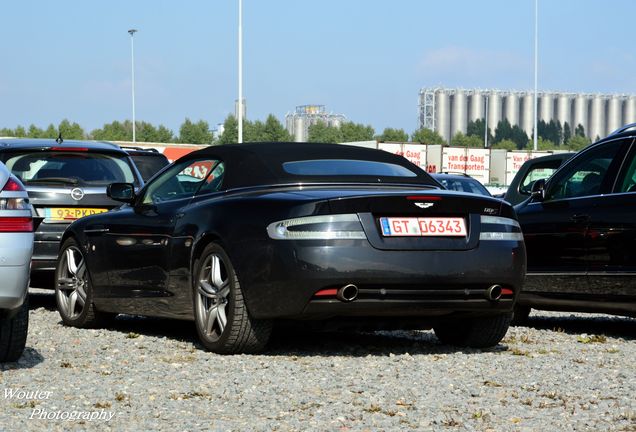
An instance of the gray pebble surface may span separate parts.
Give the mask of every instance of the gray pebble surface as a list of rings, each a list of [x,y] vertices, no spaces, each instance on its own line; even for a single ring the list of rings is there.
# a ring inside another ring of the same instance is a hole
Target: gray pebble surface
[[[0,431],[50,430],[177,431],[384,431],[436,430],[486,431],[636,431],[636,319],[598,315],[533,311],[527,326],[512,327],[501,344],[490,350],[457,349],[439,344],[432,331],[409,331],[277,334],[266,351],[259,355],[222,356],[204,351],[197,342],[193,323],[122,316],[106,329],[78,329],[62,326],[50,293],[33,293],[27,349],[19,362],[0,365]]]

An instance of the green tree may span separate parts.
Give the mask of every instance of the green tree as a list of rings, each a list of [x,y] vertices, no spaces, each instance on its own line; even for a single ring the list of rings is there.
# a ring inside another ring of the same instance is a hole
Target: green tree
[[[511,140],[503,140],[492,144],[491,148],[494,149],[504,149],[509,151],[513,151],[518,149],[518,147],[517,143]]]
[[[105,124],[101,129],[94,129],[90,134],[94,140],[109,141],[132,141],[132,123],[127,120],[123,123],[114,120],[112,123]]]
[[[538,150],[544,151],[549,150],[553,150],[557,149],[557,144],[550,140],[549,140],[539,137],[538,140],[537,144]]]
[[[372,126],[368,125],[364,125],[359,123],[346,122],[341,124],[340,128],[342,136],[342,142],[365,141],[369,141],[374,139],[374,134],[375,132]]]
[[[173,132],[169,129],[163,125],[159,125],[156,131],[155,140],[155,142],[166,143],[174,142],[175,138]]]
[[[0,136],[3,137],[11,137],[15,136],[15,134],[13,130],[8,128],[3,128],[1,129],[0,130]]]
[[[582,124],[578,124],[576,128],[575,129],[574,136],[586,137],[584,128]]]
[[[238,123],[237,119],[233,115],[229,115],[224,121],[223,132],[218,138],[216,142],[218,144],[229,144],[238,142]]]
[[[342,136],[340,128],[327,125],[327,124],[319,120],[318,122],[309,126],[308,131],[308,141],[312,142],[335,143],[342,142]]]
[[[451,146],[457,147],[484,148],[484,143],[482,139],[474,135],[470,136],[465,135],[461,132],[457,132],[451,140]]]
[[[566,145],[566,147],[570,150],[574,151],[578,151],[582,149],[591,143],[590,139],[584,136],[575,135],[569,139]]]
[[[529,140],[527,135],[523,129],[517,125],[512,126],[512,127],[510,140],[514,142],[519,150],[526,148]]]
[[[74,122],[72,124],[69,120],[65,119],[59,123],[58,130],[61,134],[63,139],[67,140],[71,139],[75,139],[80,140],[86,138],[84,131],[79,124]]]
[[[447,144],[443,137],[438,133],[427,128],[422,128],[412,133],[411,141],[426,144],[434,144],[445,145]]]
[[[502,119],[497,125],[495,129],[495,134],[494,138],[492,142],[495,143],[505,140],[512,140],[512,127],[510,123],[507,119]]]
[[[44,131],[33,124],[31,124],[28,129],[27,136],[30,138],[43,138]]]
[[[471,136],[475,136],[480,137],[483,141],[485,134],[485,119],[476,119],[478,120],[468,122],[466,135]],[[494,138],[491,131],[491,128],[488,128],[488,142],[491,143],[493,142]]]
[[[213,140],[213,136],[209,128],[209,124],[203,120],[194,123],[189,119],[187,117],[180,127],[179,134],[179,143],[200,144],[211,144]]]
[[[570,126],[568,122],[565,122],[563,126],[563,144],[566,145],[567,145],[569,141],[572,136],[572,132]]]
[[[383,142],[406,142],[410,139],[408,135],[403,129],[385,128],[381,135],[375,136],[376,140]]]
[[[26,137],[27,135],[27,133],[24,127],[22,126],[17,126],[14,132],[15,137],[22,138]]]
[[[273,114],[269,114],[264,124],[263,131],[263,142],[288,142],[293,141],[293,138],[289,132],[285,128],[282,124]]]
[[[45,138],[57,138],[58,136],[58,131],[55,126],[51,123],[52,124],[49,124],[46,130],[42,132],[42,137]]]

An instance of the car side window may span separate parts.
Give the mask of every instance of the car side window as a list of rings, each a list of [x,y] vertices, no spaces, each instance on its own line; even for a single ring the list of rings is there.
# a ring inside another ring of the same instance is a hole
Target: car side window
[[[218,162],[213,168],[211,172],[202,184],[197,193],[199,195],[205,193],[215,192],[221,189],[222,184],[225,170],[225,164],[222,162]]]
[[[618,182],[617,193],[626,192],[636,192],[636,152],[632,150],[631,154],[625,162],[625,170]]]
[[[561,164],[561,161],[550,161],[543,164],[539,164],[535,166],[528,171],[526,175],[523,179],[519,187],[519,191],[524,194],[530,195],[532,187],[535,182],[540,179],[546,179],[550,177],[558,168]]]
[[[549,188],[546,195],[546,200],[550,200],[563,199],[596,195],[601,193],[601,187],[609,170],[610,166],[622,143],[621,141],[613,141],[597,147],[586,152],[576,159],[562,173]]]
[[[158,177],[153,180],[148,186],[141,201],[144,204],[154,204],[167,201],[186,198],[194,196],[198,189],[204,184],[210,173],[218,164],[218,160],[207,158],[201,158],[199,159],[190,159],[176,164],[169,168]]]

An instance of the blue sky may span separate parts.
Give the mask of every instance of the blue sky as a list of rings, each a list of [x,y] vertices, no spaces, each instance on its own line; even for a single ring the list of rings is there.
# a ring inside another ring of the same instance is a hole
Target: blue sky
[[[533,54],[534,0],[391,0],[331,0],[311,1],[289,0],[244,0],[244,88],[248,119],[264,119],[271,112],[284,122],[284,114],[303,104],[325,104],[330,111],[344,114],[352,121],[372,125],[379,134],[385,127],[396,127],[411,132],[417,127],[417,96],[421,86],[472,87],[527,90],[533,87]],[[2,60],[0,71],[0,127],[58,124],[65,117],[91,130],[114,120],[131,119],[130,27],[140,29],[135,38],[136,90],[137,119],[165,125],[176,131],[186,117],[220,124],[231,111],[237,95],[237,0],[183,1],[44,1],[24,0],[3,3],[0,33]],[[636,2],[627,0],[539,0],[539,89],[577,92],[636,93],[636,55],[633,48],[633,18],[636,14]]]

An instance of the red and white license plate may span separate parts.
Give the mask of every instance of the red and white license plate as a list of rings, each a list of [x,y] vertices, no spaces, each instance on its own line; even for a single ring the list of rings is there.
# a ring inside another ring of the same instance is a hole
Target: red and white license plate
[[[399,217],[383,217],[379,219],[383,236],[446,236],[465,237],[467,232],[464,218],[458,217],[423,217],[419,218]]]

